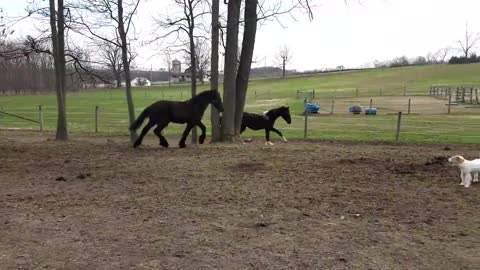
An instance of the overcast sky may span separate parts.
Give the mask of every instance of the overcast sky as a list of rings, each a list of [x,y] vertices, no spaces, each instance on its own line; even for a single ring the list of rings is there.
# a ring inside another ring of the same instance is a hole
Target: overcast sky
[[[281,19],[282,25],[273,21],[263,25],[258,30],[254,56],[259,61],[253,66],[273,65],[275,56],[280,46],[285,45],[291,49],[293,56],[289,69],[306,70],[335,67],[341,65],[348,67],[360,67],[375,60],[381,61],[404,55],[410,58],[426,55],[448,46],[459,48],[458,40],[464,38],[466,21],[471,32],[480,32],[480,0],[348,0],[347,4],[342,0],[312,0],[317,5],[314,9],[314,18],[311,22],[307,16],[297,15],[295,21],[286,16]],[[164,14],[170,9],[168,5],[169,0],[144,0],[140,5],[137,21],[137,31],[141,37],[148,37],[151,30],[151,17],[160,14]],[[158,51],[153,47],[136,48],[139,56],[136,60],[138,67],[158,69],[165,66],[161,56],[152,56]],[[9,16],[23,15],[27,0],[0,0],[0,5]],[[16,35],[30,34],[33,28],[31,22],[23,22],[16,25]]]

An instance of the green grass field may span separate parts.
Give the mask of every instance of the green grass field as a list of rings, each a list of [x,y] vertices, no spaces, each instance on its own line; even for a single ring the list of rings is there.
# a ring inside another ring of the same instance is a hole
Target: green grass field
[[[282,120],[278,121],[278,128],[283,131],[288,138],[303,138],[304,122],[302,114],[303,108],[303,97],[297,97],[297,90],[315,89],[316,96],[314,102],[321,104],[321,115],[309,117],[308,128],[308,138],[391,141],[395,139],[398,111],[404,112],[400,137],[402,141],[457,142],[474,143],[480,141],[480,108],[467,108],[472,106],[452,106],[452,113],[447,115],[446,101],[428,96],[430,85],[448,85],[471,84],[480,85],[480,64],[469,65],[441,65],[393,68],[292,77],[285,79],[264,79],[250,81],[248,93],[246,111],[259,112],[281,105],[290,105],[293,121],[292,125],[286,125]],[[95,107],[99,105],[99,134],[127,134],[128,119],[124,90],[108,89],[67,94],[67,115],[70,132],[92,133],[95,129]],[[35,120],[39,119],[38,106],[42,104],[44,119],[44,129],[54,130],[56,122],[56,99],[53,94],[43,96],[0,96],[0,110]],[[137,115],[145,107],[159,99],[180,100],[188,99],[190,95],[189,86],[171,86],[137,88],[133,90],[134,101]],[[0,128],[15,128],[38,129],[39,124],[0,114]],[[369,105],[370,99],[379,110],[379,116],[354,115],[348,114],[348,107],[354,104]],[[167,136],[180,134],[184,126],[172,124],[165,131]],[[263,132],[255,132],[248,131],[245,136],[263,136]],[[411,102],[411,115],[406,115],[409,98]],[[209,127],[209,109],[204,118],[205,124]],[[202,85],[198,91],[208,89],[210,85]],[[332,100],[334,100],[334,113],[330,114],[332,107]]]

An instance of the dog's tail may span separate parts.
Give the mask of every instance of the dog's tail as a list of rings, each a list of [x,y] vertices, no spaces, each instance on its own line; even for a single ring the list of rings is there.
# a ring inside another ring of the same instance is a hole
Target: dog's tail
[[[149,116],[150,108],[151,107],[146,107],[148,108],[145,108],[135,121],[130,125],[129,129],[133,131],[138,129],[141,126],[145,119],[146,118]]]

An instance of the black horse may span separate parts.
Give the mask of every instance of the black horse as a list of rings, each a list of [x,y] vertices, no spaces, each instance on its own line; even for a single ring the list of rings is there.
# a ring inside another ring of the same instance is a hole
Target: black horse
[[[291,118],[290,114],[289,107],[282,106],[278,108],[272,109],[263,113],[264,114],[259,114],[244,112],[242,120],[241,130],[240,133],[243,133],[247,127],[253,130],[265,129],[266,144],[273,145],[270,141],[270,130],[276,133],[284,139],[285,143],[287,140],[280,131],[274,128],[274,124],[277,118],[281,117],[289,124],[291,124]]]
[[[140,145],[144,137],[153,126],[157,125],[153,132],[159,137],[160,145],[166,147],[170,146],[161,132],[170,122],[182,124],[186,123],[187,125],[180,140],[179,145],[180,148],[186,148],[185,141],[189,133],[194,126],[199,126],[202,132],[199,138],[199,143],[203,145],[206,135],[206,127],[201,121],[204,113],[208,105],[211,104],[217,108],[221,112],[223,112],[223,105],[218,91],[215,89],[213,90],[205,91],[186,101],[172,101],[160,100],[147,107],[131,125],[129,130],[136,130],[141,126],[144,120],[148,117],[149,121],[142,131],[139,137],[135,142],[133,146],[136,147]]]

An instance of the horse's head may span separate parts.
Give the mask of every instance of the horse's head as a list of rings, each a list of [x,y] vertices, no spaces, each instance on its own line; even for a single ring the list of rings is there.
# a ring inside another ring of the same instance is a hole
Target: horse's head
[[[213,106],[220,112],[223,112],[224,110],[223,104],[219,93],[217,89],[214,89],[210,91],[211,93],[210,97],[211,97],[210,101]]]
[[[289,107],[281,106],[279,112],[280,112],[280,116],[289,124],[291,124],[291,118],[290,114]]]

